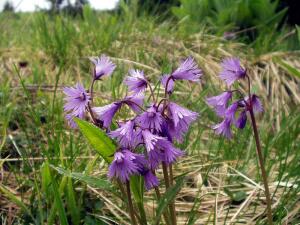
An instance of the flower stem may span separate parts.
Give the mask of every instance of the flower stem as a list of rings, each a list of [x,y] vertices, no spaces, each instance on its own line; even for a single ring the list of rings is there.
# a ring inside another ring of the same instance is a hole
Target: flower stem
[[[152,87],[150,82],[148,80],[147,83],[149,87],[151,95],[155,104],[155,101],[156,103],[154,91]]]
[[[94,78],[93,80],[90,87],[90,94],[91,102],[93,102],[93,91],[95,80]]]
[[[128,208],[131,219],[131,224],[133,225],[137,225],[137,224],[134,214],[134,210],[132,201],[131,197],[131,193],[129,181],[127,182],[126,183],[127,194],[128,202]]]
[[[162,165],[163,171],[165,182],[166,188],[166,192],[170,187],[170,182],[168,173],[168,169],[166,163],[163,162]],[[171,218],[172,225],[176,225],[176,216],[175,211],[172,206],[172,202],[171,204],[170,202],[169,207]]]
[[[174,221],[173,221],[175,225],[176,225],[177,221],[176,223],[176,214],[175,203],[175,199],[170,203],[172,208],[171,214],[175,215],[174,216]],[[169,180],[170,186],[173,186],[173,173],[172,164],[170,164],[169,167],[170,175]]]
[[[256,150],[259,161],[260,167],[264,185],[265,193],[267,208],[268,225],[273,225],[273,219],[272,214],[271,201],[269,189],[268,182],[267,174],[265,169],[263,156],[261,148],[259,136],[255,118],[252,105],[251,105],[249,110],[255,139],[256,143]]]

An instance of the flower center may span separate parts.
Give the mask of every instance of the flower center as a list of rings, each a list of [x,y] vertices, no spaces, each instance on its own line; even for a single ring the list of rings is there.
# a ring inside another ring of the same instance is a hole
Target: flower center
[[[81,101],[82,99],[82,101],[86,100],[86,94],[82,92],[79,97]]]

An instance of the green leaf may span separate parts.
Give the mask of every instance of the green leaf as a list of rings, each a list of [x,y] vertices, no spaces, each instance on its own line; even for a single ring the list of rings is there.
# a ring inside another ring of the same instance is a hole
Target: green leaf
[[[83,135],[84,135],[92,146],[92,147],[96,149],[99,154],[109,163],[113,161],[113,156],[116,150],[116,147],[110,138],[106,135],[104,131],[92,124],[83,120],[77,119],[79,118],[74,118],[74,119]]]
[[[113,190],[112,184],[109,182],[105,180],[93,177],[85,174],[74,172],[67,171],[62,168],[51,165],[52,168],[54,169],[59,173],[65,176],[70,177],[74,179],[79,180],[93,187],[98,188],[105,190],[107,190],[115,193]]]
[[[163,195],[159,201],[158,206],[156,210],[156,218],[154,224],[158,224],[161,216],[168,205],[169,203],[173,201],[177,194],[179,192],[183,185],[185,180],[185,176],[181,176],[176,180],[176,184],[167,190],[165,194]]]

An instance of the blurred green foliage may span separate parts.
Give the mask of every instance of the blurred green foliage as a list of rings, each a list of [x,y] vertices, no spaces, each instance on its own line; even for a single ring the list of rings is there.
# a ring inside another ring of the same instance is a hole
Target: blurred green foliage
[[[191,32],[198,32],[200,27],[199,24],[208,26],[212,33],[222,35],[227,39],[238,39],[249,44],[252,44],[259,53],[275,50],[278,50],[278,43],[275,44],[271,41],[282,38],[285,42],[280,44],[281,50],[288,50],[299,49],[300,46],[294,31],[292,35],[284,36],[294,28],[289,27],[283,22],[288,8],[284,8],[278,11],[279,1],[263,0],[184,0],[180,0],[182,4],[178,7],[173,7],[172,11],[177,18],[180,19],[183,27]]]

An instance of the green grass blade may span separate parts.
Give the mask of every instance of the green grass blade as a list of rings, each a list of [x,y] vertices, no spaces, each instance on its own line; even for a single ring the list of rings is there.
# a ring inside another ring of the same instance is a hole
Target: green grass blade
[[[77,207],[76,198],[75,192],[73,187],[72,180],[69,176],[68,178],[67,185],[67,203],[69,211],[71,216],[72,224],[77,225],[81,224],[80,223],[80,209]]]
[[[275,59],[275,60],[282,68],[283,69],[291,75],[295,76],[299,78],[300,78],[300,71],[294,67],[290,65],[282,60],[278,58]]]
[[[17,205],[32,218],[33,221],[35,221],[34,217],[32,216],[31,212],[28,208],[22,201],[19,197],[15,196],[12,192],[3,185],[0,182],[0,192],[4,193],[2,194],[4,195]]]

